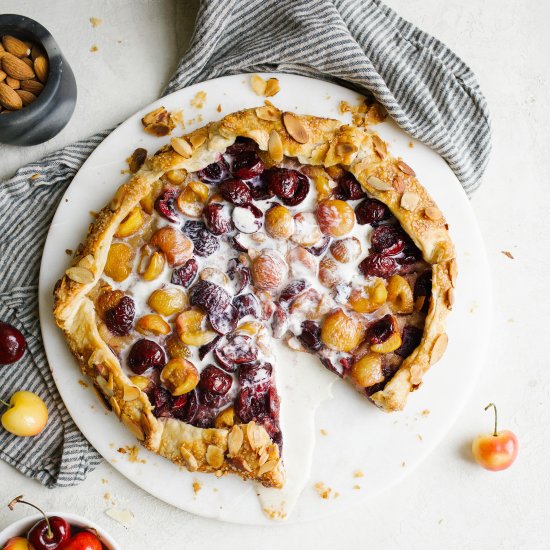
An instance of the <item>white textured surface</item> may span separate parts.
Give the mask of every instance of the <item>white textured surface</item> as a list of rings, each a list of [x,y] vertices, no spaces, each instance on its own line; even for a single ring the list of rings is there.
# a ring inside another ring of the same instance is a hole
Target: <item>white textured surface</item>
[[[107,527],[125,548],[144,549],[170,547],[177,550],[217,546],[264,549],[300,546],[307,548],[369,547],[387,549],[550,549],[550,500],[547,463],[550,450],[547,433],[550,420],[550,382],[545,344],[550,318],[547,276],[550,267],[548,206],[550,161],[549,33],[550,4],[542,1],[500,0],[448,0],[444,5],[437,0],[392,0],[388,3],[404,16],[449,44],[475,71],[492,108],[494,128],[494,151],[484,185],[471,201],[479,219],[494,276],[495,318],[488,365],[468,406],[442,444],[411,477],[370,504],[327,519],[318,524],[278,527],[276,531],[222,524],[190,516],[152,498],[129,483],[107,465],[100,466],[80,487],[48,491],[0,462],[0,500],[5,501],[21,493],[48,508],[62,508],[85,515]],[[55,36],[75,72],[80,90],[80,101],[71,124],[52,142],[28,150],[0,146],[0,178],[10,175],[20,165],[73,140],[123,119],[156,96],[169,76],[191,31],[194,2],[90,0],[86,2],[23,0],[1,0],[0,11],[30,15],[44,24]],[[470,462],[468,448],[472,435],[491,426],[490,418],[481,408],[492,399],[499,405],[502,425],[517,432],[521,447],[517,463],[508,472],[487,473]],[[103,513],[111,504],[103,496],[108,492],[120,508],[132,509],[136,521],[126,530]],[[0,528],[25,513],[0,508]],[[91,16],[103,18],[104,24],[93,30],[88,21]],[[513,252],[514,261],[501,254],[501,249]],[[94,42],[100,50],[94,54],[89,51]]]

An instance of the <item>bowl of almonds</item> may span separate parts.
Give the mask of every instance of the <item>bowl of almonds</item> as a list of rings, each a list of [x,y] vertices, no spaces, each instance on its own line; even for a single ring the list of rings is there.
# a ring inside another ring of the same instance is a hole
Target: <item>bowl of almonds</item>
[[[57,43],[47,29],[34,20],[20,15],[0,15],[0,142],[16,145],[35,145],[49,140],[61,131],[69,121],[75,108],[77,93],[75,78],[71,69],[61,52]]]

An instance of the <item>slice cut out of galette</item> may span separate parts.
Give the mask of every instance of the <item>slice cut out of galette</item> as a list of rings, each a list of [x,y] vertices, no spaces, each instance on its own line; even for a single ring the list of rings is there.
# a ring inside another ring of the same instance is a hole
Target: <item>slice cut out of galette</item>
[[[442,213],[418,181],[412,168],[389,154],[385,143],[375,133],[334,120],[283,112],[270,104],[234,113],[171,142],[148,159],[143,149],[134,155],[135,174],[118,189],[111,203],[100,212],[55,291],[55,317],[82,369],[93,382],[103,400],[147,448],[193,471],[236,474],[273,488],[284,485],[283,440],[279,422],[280,399],[277,390],[276,346],[286,345],[297,353],[310,353],[319,357],[319,368],[327,368],[385,411],[402,410],[409,393],[420,386],[424,374],[442,355],[446,347],[445,318],[452,305],[457,271],[453,248]]]

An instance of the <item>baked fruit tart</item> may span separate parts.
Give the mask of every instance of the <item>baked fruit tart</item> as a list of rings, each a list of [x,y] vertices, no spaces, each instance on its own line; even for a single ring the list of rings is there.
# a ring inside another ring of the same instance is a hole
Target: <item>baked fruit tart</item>
[[[320,364],[345,380],[375,405],[388,412],[404,408],[408,394],[420,386],[425,371],[442,356],[446,346],[445,318],[452,305],[457,272],[454,251],[443,215],[406,163],[389,155],[386,144],[373,132],[334,120],[282,112],[268,102],[262,107],[236,112],[171,142],[148,159],[142,149],[133,156],[135,174],[118,189],[111,203],[99,213],[55,290],[54,315],[81,367],[105,402],[147,448],[194,472],[235,473],[269,487],[283,487],[283,441],[279,421],[280,401],[276,387],[277,361],[273,345],[279,339],[297,353],[316,354]]]

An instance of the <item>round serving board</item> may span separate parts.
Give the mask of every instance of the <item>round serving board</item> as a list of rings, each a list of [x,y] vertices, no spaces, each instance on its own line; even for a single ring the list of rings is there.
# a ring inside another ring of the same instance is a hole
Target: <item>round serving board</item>
[[[456,248],[459,271],[455,305],[448,322],[449,347],[443,358],[426,376],[422,388],[410,395],[405,412],[387,414],[380,411],[339,380],[332,386],[333,399],[322,404],[316,416],[316,439],[311,474],[288,522],[313,520],[359,503],[398,482],[434,449],[457,417],[474,385],[485,356],[485,345],[490,327],[491,293],[488,266],[480,233],[468,200],[452,171],[438,155],[425,146],[413,140],[388,119],[374,128],[388,144],[393,155],[403,157],[412,167],[446,216]],[[120,447],[136,445],[136,441],[112,413],[106,412],[91,389],[79,384],[82,375],[52,317],[52,289],[70,261],[64,250],[74,249],[85,236],[92,211],[98,211],[111,200],[114,192],[127,176],[120,173],[127,168],[125,161],[136,147],[143,147],[152,153],[168,142],[170,138],[156,138],[144,133],[140,120],[145,114],[162,105],[170,111],[182,110],[187,132],[236,110],[261,105],[263,100],[250,89],[249,75],[233,75],[194,85],[165,97],[145,107],[113,131],[84,163],[60,203],[49,232],[43,255],[40,278],[40,315],[43,338],[52,371],[61,395],[76,424],[99,452],[126,477],[149,493],[175,506],[198,515],[247,524],[274,524],[262,512],[252,483],[245,483],[234,475],[218,479],[211,475],[190,473],[143,449],[134,463],[117,451]],[[338,107],[343,99],[355,105],[359,98],[357,93],[331,83],[293,75],[276,74],[282,89],[272,100],[280,109],[350,121],[350,115],[340,115]],[[332,489],[332,497],[326,500],[320,497],[313,485],[319,482]],[[192,106],[191,101],[200,90],[206,92],[206,101],[200,110]],[[203,489],[195,496],[192,485],[197,478]],[[364,478],[353,478],[356,470],[364,471]],[[174,135],[182,134],[181,128],[175,128]]]

